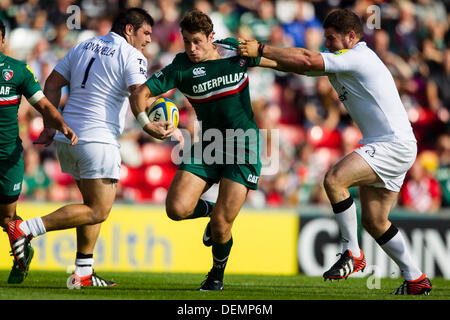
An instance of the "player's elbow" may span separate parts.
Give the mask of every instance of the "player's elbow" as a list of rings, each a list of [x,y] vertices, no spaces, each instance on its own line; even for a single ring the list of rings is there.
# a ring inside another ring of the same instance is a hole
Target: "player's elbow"
[[[297,54],[292,56],[289,62],[285,64],[280,66],[279,70],[301,74],[306,71],[314,71],[323,69],[324,68],[320,65],[320,61],[314,56],[302,54]]]
[[[44,93],[46,96],[49,92],[53,92],[60,91],[62,87],[63,87],[68,84],[68,81],[61,75],[55,71],[53,70],[45,82],[44,87]]]
[[[137,101],[138,101],[136,93],[136,90],[132,91],[129,97],[129,100],[130,104],[132,107],[136,105]]]
[[[295,66],[295,72],[314,71],[324,71],[324,64],[323,59],[320,53],[307,50],[301,50],[296,54],[292,56],[292,65]]]
[[[51,83],[53,82],[47,80],[44,85],[43,93],[47,96],[52,94],[50,93],[57,92],[61,89],[55,83]]]
[[[313,54],[306,56],[305,67],[306,70],[311,71],[324,71],[325,68],[323,59],[320,53],[313,53]]]

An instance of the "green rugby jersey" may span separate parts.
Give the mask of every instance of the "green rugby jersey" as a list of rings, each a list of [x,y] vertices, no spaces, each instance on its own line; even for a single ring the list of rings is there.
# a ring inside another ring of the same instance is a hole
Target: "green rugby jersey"
[[[260,62],[260,58],[250,58],[242,57],[237,54],[238,40],[230,38],[214,42],[222,58],[196,63],[192,63],[185,52],[177,54],[172,63],[153,75],[146,83],[154,96],[162,94],[174,88],[179,89],[187,98],[194,108],[198,119],[202,124],[202,130],[204,131],[210,128],[215,128],[225,133],[225,129],[257,129],[251,105],[249,90],[247,68],[257,66]]]
[[[19,136],[18,111],[22,95],[29,99],[37,92],[41,90],[40,84],[29,66],[25,62],[17,60],[0,53],[0,144],[0,159],[8,159],[13,160],[19,157],[23,150],[22,142]]]

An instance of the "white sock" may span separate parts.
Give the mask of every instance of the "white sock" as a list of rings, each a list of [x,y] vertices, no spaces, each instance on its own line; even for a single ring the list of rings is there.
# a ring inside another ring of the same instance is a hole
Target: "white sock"
[[[361,251],[358,243],[357,230],[357,222],[356,207],[353,202],[350,207],[341,212],[335,214],[336,219],[338,223],[341,234],[342,252],[343,254],[346,250],[350,250],[350,251],[354,257],[359,257],[361,253],[359,252]]]
[[[40,216],[36,218],[30,219],[22,222],[19,226],[19,227],[27,236],[31,234],[35,237],[36,237],[45,233],[46,233],[46,230],[42,220]]]
[[[405,280],[410,281],[418,279],[422,275],[422,271],[417,267],[410,255],[403,237],[401,233],[394,227],[397,231],[395,235],[390,239],[381,245],[381,247],[386,253],[399,267]]]
[[[78,276],[83,277],[89,276],[89,275],[93,273],[93,269],[94,259],[92,258],[85,258],[79,259],[79,258],[75,260],[75,272]]]

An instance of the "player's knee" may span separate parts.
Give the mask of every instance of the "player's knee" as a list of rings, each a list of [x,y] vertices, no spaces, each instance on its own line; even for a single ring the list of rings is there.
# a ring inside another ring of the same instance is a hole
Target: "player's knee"
[[[11,215],[4,215],[0,216],[0,227],[5,228],[9,222],[13,220],[13,216]]]
[[[325,190],[328,191],[334,190],[339,184],[336,172],[334,170],[330,169],[325,175],[323,183]]]
[[[108,212],[104,211],[105,212],[99,212],[96,216],[96,222],[95,224],[104,222],[105,221],[106,221],[109,215],[109,210]]]
[[[0,227],[5,228],[7,225],[11,220],[11,218],[9,217],[1,217],[0,220]]]
[[[386,223],[386,221],[375,219],[371,217],[367,217],[363,215],[361,218],[361,223],[364,229],[371,235],[378,235],[380,232],[380,230],[383,230],[384,226]]]
[[[103,223],[108,218],[109,214],[109,212],[96,212],[92,217],[92,224],[96,224]]]
[[[373,224],[372,225],[372,220],[367,218],[367,217],[362,216],[361,219],[361,224],[364,229],[368,231],[372,226]]]
[[[177,221],[184,220],[189,213],[185,206],[179,203],[175,202],[166,202],[166,212],[167,216],[172,220]]]
[[[111,209],[112,208],[108,207],[90,206],[91,210],[91,225],[96,224],[104,222],[108,217]]]
[[[221,242],[228,237],[229,234],[231,230],[231,223],[228,222],[224,219],[211,219],[211,224],[210,222],[212,236],[214,241]]]
[[[173,210],[173,208],[166,208],[166,213],[168,217],[172,220],[177,221],[179,221],[183,219],[182,216],[180,216],[176,210]]]

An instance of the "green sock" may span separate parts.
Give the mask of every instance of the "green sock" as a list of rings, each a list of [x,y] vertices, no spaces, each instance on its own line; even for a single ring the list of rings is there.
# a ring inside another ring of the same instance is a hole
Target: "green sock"
[[[195,208],[193,214],[187,219],[193,219],[201,217],[210,217],[210,216],[215,205],[215,203],[200,199],[197,204]]]
[[[233,239],[231,236],[230,240],[222,244],[213,242],[212,247],[213,262],[213,266],[209,274],[218,280],[223,281],[225,268],[227,263],[228,257],[230,253],[233,243]]]

